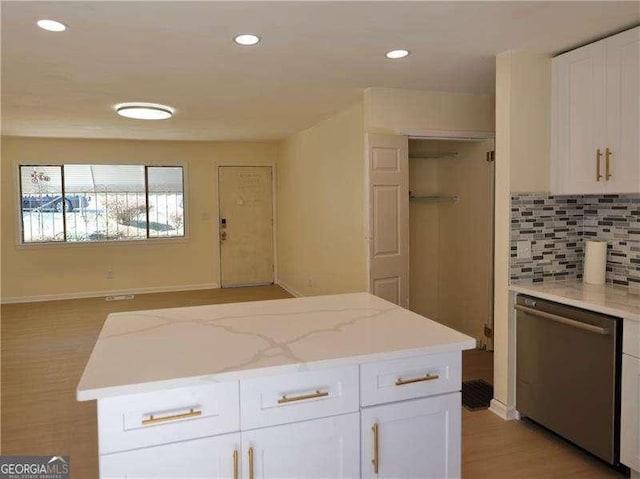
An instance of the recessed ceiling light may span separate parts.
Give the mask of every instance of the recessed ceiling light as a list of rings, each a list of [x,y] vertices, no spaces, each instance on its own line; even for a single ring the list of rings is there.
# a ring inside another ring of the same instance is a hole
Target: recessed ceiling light
[[[159,104],[149,103],[124,103],[115,106],[116,110],[119,115],[130,119],[149,120],[162,120],[172,118],[174,110],[171,107]]]
[[[409,50],[399,49],[397,50],[393,50],[386,53],[386,57],[390,59],[398,59],[403,58],[409,55]]]
[[[235,42],[240,45],[246,46],[250,46],[255,45],[260,42],[260,38],[258,36],[251,34],[240,34],[242,35],[237,35],[234,39]]]
[[[37,21],[37,25],[41,28],[48,31],[55,32],[61,32],[66,30],[68,28],[62,23],[54,20],[48,19],[42,19]]]

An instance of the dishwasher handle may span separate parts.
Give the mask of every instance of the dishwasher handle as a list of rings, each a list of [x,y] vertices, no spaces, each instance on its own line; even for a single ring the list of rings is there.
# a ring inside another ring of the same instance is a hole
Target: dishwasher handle
[[[561,316],[534,309],[529,307],[516,304],[515,309],[537,317],[547,319],[573,327],[598,334],[603,335],[609,335],[611,331],[607,328],[600,327],[574,320]]]

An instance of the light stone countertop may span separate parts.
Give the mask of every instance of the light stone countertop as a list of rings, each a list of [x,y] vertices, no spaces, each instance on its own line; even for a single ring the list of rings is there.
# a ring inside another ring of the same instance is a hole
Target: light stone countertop
[[[121,395],[276,374],[286,373],[406,357],[422,354],[456,351],[475,348],[475,339],[367,293],[336,295],[120,313],[108,315],[77,388],[77,399],[83,401]]]
[[[609,284],[601,285],[584,284],[581,280],[573,279],[540,283],[530,283],[524,284],[512,283],[510,289],[515,292],[529,295],[601,313],[636,321],[640,321],[640,295],[631,293],[628,288]]]

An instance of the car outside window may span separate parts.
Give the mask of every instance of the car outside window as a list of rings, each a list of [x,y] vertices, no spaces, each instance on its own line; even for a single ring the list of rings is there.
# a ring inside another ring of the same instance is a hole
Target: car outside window
[[[114,241],[180,237],[185,235],[183,166],[115,165],[70,164],[66,165],[20,165],[22,242],[26,243]]]

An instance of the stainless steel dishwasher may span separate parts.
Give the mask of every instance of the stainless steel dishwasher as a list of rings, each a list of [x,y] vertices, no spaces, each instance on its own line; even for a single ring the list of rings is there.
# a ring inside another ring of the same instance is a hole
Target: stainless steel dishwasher
[[[516,333],[516,407],[521,416],[527,417],[549,429],[614,466],[619,466],[619,433],[621,340],[622,324],[621,319],[519,294],[516,303],[517,316]]]

